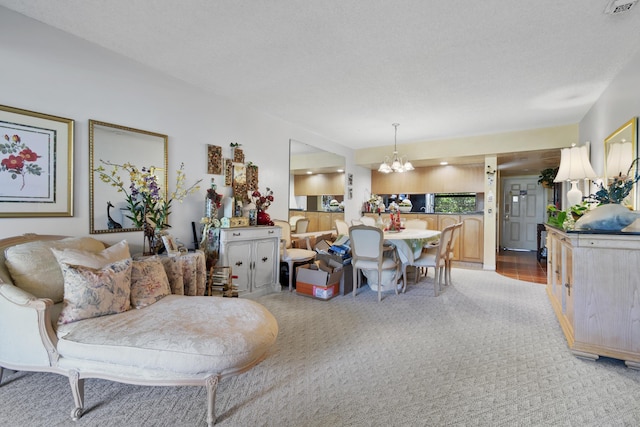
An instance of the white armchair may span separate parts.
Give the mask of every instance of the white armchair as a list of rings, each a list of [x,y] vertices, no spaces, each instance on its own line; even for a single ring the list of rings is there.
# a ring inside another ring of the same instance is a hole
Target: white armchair
[[[288,281],[289,291],[292,291],[294,268],[295,264],[307,263],[315,259],[316,255],[315,251],[311,250],[308,237],[306,240],[308,249],[293,248],[291,241],[291,230],[289,222],[280,220],[274,220],[274,225],[281,227],[282,231],[280,255],[280,261],[287,263],[289,271],[289,279]]]

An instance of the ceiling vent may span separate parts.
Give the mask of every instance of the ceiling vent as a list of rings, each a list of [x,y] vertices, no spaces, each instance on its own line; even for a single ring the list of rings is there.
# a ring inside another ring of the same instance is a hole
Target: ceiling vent
[[[607,6],[604,11],[606,14],[615,15],[627,12],[636,4],[638,0],[611,0]]]

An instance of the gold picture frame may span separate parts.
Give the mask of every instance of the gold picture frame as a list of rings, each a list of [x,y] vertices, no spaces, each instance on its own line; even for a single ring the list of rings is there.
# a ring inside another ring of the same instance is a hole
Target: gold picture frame
[[[0,105],[0,217],[73,217],[73,154],[74,120],[12,107]]]

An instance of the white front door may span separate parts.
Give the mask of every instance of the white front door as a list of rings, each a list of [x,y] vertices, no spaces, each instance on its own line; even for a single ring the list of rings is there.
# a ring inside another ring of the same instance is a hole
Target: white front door
[[[545,210],[543,196],[543,189],[537,182],[537,178],[505,178],[502,182],[503,195],[501,247],[509,249],[537,250],[537,224],[543,222]]]

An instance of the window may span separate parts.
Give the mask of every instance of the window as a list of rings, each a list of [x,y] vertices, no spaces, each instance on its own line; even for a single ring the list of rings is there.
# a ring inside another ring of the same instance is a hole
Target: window
[[[476,193],[439,193],[435,195],[435,213],[467,213],[476,211]]]

